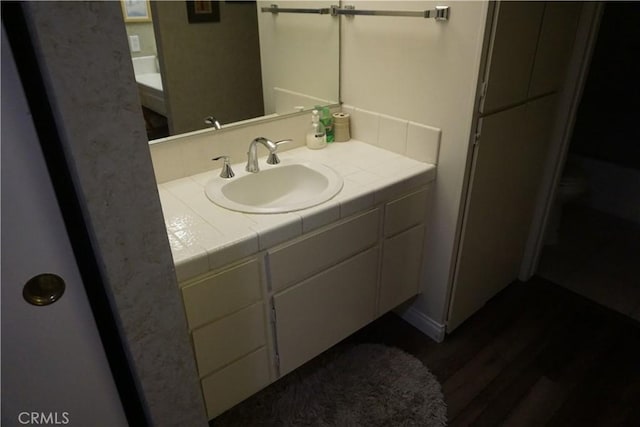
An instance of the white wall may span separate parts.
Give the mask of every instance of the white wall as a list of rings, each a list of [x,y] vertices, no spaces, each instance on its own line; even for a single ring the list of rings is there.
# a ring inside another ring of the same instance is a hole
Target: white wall
[[[271,5],[274,1],[257,1],[262,71],[265,114],[276,113],[273,87],[275,87],[338,103],[339,58],[339,19],[327,15],[282,13],[275,15],[271,13],[262,13],[260,9]],[[333,0],[307,1],[282,0],[277,2],[281,8],[327,8],[339,2]]]
[[[434,208],[429,218],[423,293],[412,307],[441,325],[446,319],[447,297],[454,258],[456,239],[475,97],[488,4],[487,2],[375,1],[352,1],[358,9],[420,10],[433,8],[437,5],[449,5],[451,9],[450,21],[445,22],[416,18],[357,16],[353,18],[342,17],[341,86],[342,102],[356,107],[442,128],[437,180],[434,193]]]

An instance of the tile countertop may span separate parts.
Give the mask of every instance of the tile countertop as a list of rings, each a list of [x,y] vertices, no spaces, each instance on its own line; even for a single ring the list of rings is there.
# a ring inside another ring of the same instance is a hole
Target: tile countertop
[[[169,239],[179,282],[195,277],[294,238],[398,196],[435,179],[436,167],[356,140],[343,143],[333,143],[321,150],[311,150],[303,146],[278,154],[284,164],[296,159],[322,163],[336,170],[344,179],[344,186],[336,196],[328,201],[314,207],[289,213],[275,214],[248,214],[231,211],[216,205],[205,196],[204,185],[219,173],[219,169],[164,183],[159,185],[159,192]],[[231,165],[237,171],[244,170],[245,162]],[[259,158],[260,168],[279,167],[266,165],[265,158]]]

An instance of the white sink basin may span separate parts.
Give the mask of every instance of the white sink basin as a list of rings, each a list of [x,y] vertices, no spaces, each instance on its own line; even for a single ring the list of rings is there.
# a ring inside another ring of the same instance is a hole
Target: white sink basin
[[[290,212],[307,208],[320,204],[332,198],[342,189],[344,179],[332,169],[322,164],[311,162],[301,162],[264,167],[259,173],[251,173],[245,172],[240,176],[228,179],[217,177],[206,184],[205,191],[208,198],[216,204],[230,210],[248,213],[281,213]]]

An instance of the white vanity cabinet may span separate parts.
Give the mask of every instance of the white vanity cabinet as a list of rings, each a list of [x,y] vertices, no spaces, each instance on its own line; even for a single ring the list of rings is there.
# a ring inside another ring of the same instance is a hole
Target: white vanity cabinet
[[[184,283],[181,287],[185,309],[205,401],[209,418],[213,418],[266,386],[275,379],[275,371],[273,365],[273,355],[264,295],[263,267],[260,259],[256,257]]]
[[[419,293],[420,274],[429,185],[388,202],[382,201],[365,211],[340,220],[292,240],[259,252],[249,258],[181,284],[182,295],[209,418],[213,418],[329,348],[383,314]]]
[[[419,292],[420,278],[424,240],[426,212],[430,187],[427,187],[386,204],[384,222],[384,239],[382,245],[382,255],[379,300],[377,314],[381,315],[399,305]]]
[[[372,210],[337,224],[326,230],[275,249],[269,255],[273,288],[276,292],[273,296],[280,375],[286,374],[337,343],[376,318],[401,304],[419,292],[427,204],[430,187],[425,187]],[[320,267],[335,265],[327,270]],[[309,277],[312,272],[322,271]],[[286,269],[287,262],[293,265]]]
[[[273,296],[276,316],[277,345],[279,357],[280,374],[285,375],[374,320],[377,284],[377,270],[379,250],[376,246]]]
[[[331,226],[327,229],[270,251],[269,256],[273,289],[277,292],[273,295],[280,374],[286,374],[335,344],[374,319],[378,279],[380,210],[375,209]]]

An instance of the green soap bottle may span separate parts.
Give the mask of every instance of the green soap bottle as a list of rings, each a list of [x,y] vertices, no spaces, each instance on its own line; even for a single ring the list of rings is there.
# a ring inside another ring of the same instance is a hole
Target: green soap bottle
[[[319,107],[320,115],[320,122],[324,125],[326,134],[326,139],[328,143],[334,142],[334,137],[333,118],[329,108],[330,107],[325,106]]]

